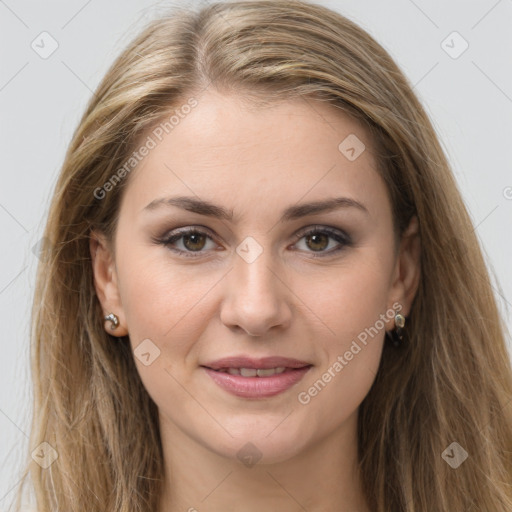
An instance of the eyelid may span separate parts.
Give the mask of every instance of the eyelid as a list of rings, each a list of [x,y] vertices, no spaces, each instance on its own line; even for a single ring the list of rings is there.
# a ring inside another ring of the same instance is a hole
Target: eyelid
[[[315,225],[310,225],[300,229],[300,230],[293,235],[293,236],[297,238],[301,238],[305,235],[309,234],[311,232],[325,232],[329,234],[338,236],[344,238],[347,244],[351,241],[351,237],[343,229],[331,227],[326,225],[314,224]]]

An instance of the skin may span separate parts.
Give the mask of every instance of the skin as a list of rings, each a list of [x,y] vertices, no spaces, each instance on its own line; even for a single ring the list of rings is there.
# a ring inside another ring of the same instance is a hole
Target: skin
[[[148,338],[161,352],[147,367],[135,356],[136,366],[145,388],[158,407],[166,472],[159,512],[239,510],[241,502],[246,512],[266,510],[368,512],[357,469],[357,413],[374,380],[382,353],[385,331],[394,329],[394,318],[386,318],[385,325],[307,405],[299,403],[298,394],[309,389],[349,348],[358,335],[399,302],[402,314],[407,316],[419,282],[419,241],[414,217],[397,250],[394,241],[391,208],[384,180],[376,173],[371,141],[361,124],[330,106],[314,100],[297,99],[258,109],[237,97],[209,89],[198,100],[199,104],[149,154],[131,175],[123,196],[113,252],[101,233],[92,232],[91,247],[96,290],[105,314],[115,312],[121,324],[114,332],[106,322],[106,331],[119,337],[128,334],[133,349]],[[279,355],[300,359],[314,365],[302,380],[284,393],[265,399],[238,398],[218,387],[199,365],[222,357],[241,354],[256,357]],[[179,195],[193,196],[233,210],[234,221],[221,220],[169,206],[142,211],[154,199]],[[367,212],[353,206],[280,223],[281,212],[288,206],[340,196],[349,197],[365,205]],[[155,239],[186,226],[199,227],[213,238],[179,239],[172,245],[196,257],[180,256]],[[326,234],[315,240],[292,236],[315,226],[347,231],[353,243],[344,246]],[[352,162],[337,147],[350,134],[355,134],[367,148]],[[250,235],[264,251],[251,264],[238,255],[235,249]],[[257,464],[249,468],[236,454],[250,441],[262,455]],[[341,251],[320,257],[341,245]]]

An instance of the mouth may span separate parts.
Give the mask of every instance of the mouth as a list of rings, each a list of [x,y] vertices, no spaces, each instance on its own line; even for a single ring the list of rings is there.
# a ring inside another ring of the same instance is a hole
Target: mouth
[[[295,371],[301,369],[308,368],[313,365],[305,365],[301,367],[287,367],[263,368],[249,368],[227,367],[218,369],[206,367],[205,368],[221,373],[227,373],[233,375],[244,377],[256,377],[263,378],[281,374]]]
[[[242,364],[239,357],[236,363],[226,359],[210,365],[201,365],[202,369],[221,390],[237,397],[247,399],[265,399],[283,393],[295,386],[314,365],[295,360],[280,358],[268,358],[259,362],[253,360],[249,363],[246,358]],[[276,367],[276,359],[280,365]]]
[[[265,370],[272,370],[269,374],[279,373],[312,365],[309,362],[292,358],[281,356],[271,356],[260,358],[256,358],[245,355],[235,355],[222,358],[214,361],[206,362],[201,366],[217,371],[224,371],[236,375],[248,376],[249,377],[255,376],[254,371],[259,372],[261,376],[266,376]]]

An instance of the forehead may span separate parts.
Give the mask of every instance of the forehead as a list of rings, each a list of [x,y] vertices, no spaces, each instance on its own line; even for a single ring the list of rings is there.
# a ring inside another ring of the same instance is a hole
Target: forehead
[[[378,207],[378,196],[386,195],[384,183],[376,171],[372,143],[367,132],[359,122],[333,106],[317,100],[301,98],[278,102],[262,107],[247,102],[241,97],[208,90],[196,99],[197,105],[179,118],[179,123],[156,125],[143,136],[153,138],[154,146],[133,171],[123,200],[140,209],[158,196],[176,194],[196,195],[205,199],[216,199],[230,208],[244,210],[245,205],[252,208],[281,201],[292,203],[303,199],[314,200],[339,194],[365,197]]]

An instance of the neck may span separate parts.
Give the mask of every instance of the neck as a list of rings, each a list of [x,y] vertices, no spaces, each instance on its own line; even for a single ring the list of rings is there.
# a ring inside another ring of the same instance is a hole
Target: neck
[[[165,464],[165,483],[160,502],[159,512],[226,512],[239,510],[242,504],[244,512],[256,512],[271,509],[287,512],[302,510],[313,512],[340,510],[340,502],[345,510],[370,512],[362,492],[357,462],[357,412],[339,429],[323,439],[321,443],[314,444],[289,457],[283,455],[277,460],[266,463],[260,462],[253,465],[248,461],[240,460],[235,452],[231,458],[215,452],[187,436],[168,421],[161,430]],[[243,447],[247,443],[242,441],[238,446]],[[250,455],[251,451],[247,446],[246,451]]]

